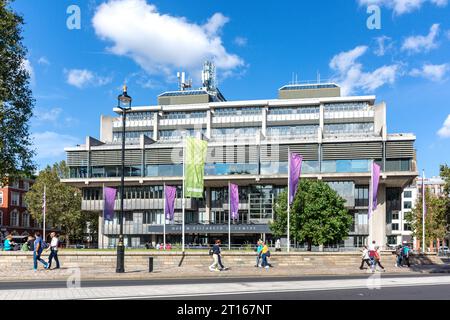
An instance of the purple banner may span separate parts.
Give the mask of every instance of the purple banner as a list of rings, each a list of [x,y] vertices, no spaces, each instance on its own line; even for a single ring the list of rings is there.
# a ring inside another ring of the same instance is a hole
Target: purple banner
[[[372,194],[372,202],[371,207],[369,211],[369,219],[374,210],[376,210],[378,202],[377,201],[378,188],[379,184],[380,177],[381,167],[375,163],[373,163],[372,168],[371,186]]]
[[[239,196],[238,185],[234,184],[230,184],[229,190],[230,198],[230,206],[231,218],[234,220],[239,218]]]
[[[104,198],[104,205],[103,216],[105,221],[113,221],[114,213],[115,201],[117,190],[113,188],[106,187],[105,186],[103,190]]]
[[[175,202],[176,194],[176,187],[169,186],[165,186],[165,216],[167,220],[173,221],[174,217]]]
[[[301,169],[303,158],[301,155],[295,153],[291,153],[290,155],[289,176],[289,204],[292,204],[295,195],[297,190],[300,177],[301,173]]]

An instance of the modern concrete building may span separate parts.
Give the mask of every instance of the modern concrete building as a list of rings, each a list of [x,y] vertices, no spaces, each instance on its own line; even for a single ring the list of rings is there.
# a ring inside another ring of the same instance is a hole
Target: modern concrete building
[[[403,133],[389,134],[386,121],[386,103],[377,101],[375,96],[341,97],[339,85],[332,83],[297,84],[280,87],[278,99],[240,101],[227,101],[214,84],[214,75],[204,71],[203,87],[197,90],[186,90],[181,82],[180,90],[162,93],[158,98],[158,105],[133,107],[127,115],[126,134],[126,176],[124,229],[126,244],[133,247],[142,246],[148,242],[161,242],[163,229],[163,183],[178,186],[175,221],[167,227],[168,241],[174,243],[181,240],[181,198],[183,137],[201,133],[209,139],[207,162],[205,170],[205,186],[204,199],[187,199],[186,204],[186,243],[210,243],[218,237],[226,244],[228,237],[228,202],[227,187],[229,180],[240,186],[240,209],[239,222],[231,226],[232,244],[253,243],[259,238],[272,239],[268,224],[274,217],[273,205],[277,195],[287,186],[287,171],[288,149],[304,156],[302,178],[319,179],[327,182],[347,200],[347,206],[354,218],[351,235],[342,245],[349,247],[360,246],[367,242],[370,168],[373,160],[383,167],[378,196],[379,204],[373,216],[373,236],[378,244],[386,245],[389,237],[395,235],[392,225],[393,214],[400,209],[403,189],[411,184],[417,175],[414,144],[415,135]],[[99,247],[115,246],[119,229],[117,216],[113,222],[102,222],[102,186],[118,187],[120,183],[121,143],[121,126],[120,109],[114,109],[118,116],[102,116],[100,138],[87,137],[85,145],[65,148],[71,177],[62,181],[83,189],[83,210],[99,212]]]

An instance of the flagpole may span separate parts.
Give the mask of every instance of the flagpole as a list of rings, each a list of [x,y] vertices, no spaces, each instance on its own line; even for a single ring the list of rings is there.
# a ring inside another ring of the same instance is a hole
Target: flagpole
[[[182,198],[182,251],[184,254],[185,250],[185,174],[186,150],[186,138],[184,138],[183,149],[183,169]]]
[[[231,194],[230,181],[228,181],[228,196],[229,194],[228,201],[229,212],[228,227],[228,246],[230,251],[231,249]]]
[[[290,252],[290,174],[290,164],[291,158],[290,149],[288,146],[288,185],[287,204],[287,252]]]
[[[164,201],[164,207],[163,211],[164,219],[163,237],[164,250],[166,250],[166,213],[166,185],[164,182],[164,189],[163,193]]]
[[[44,183],[44,200],[43,217],[43,240],[46,241],[45,235],[46,231],[46,186]]]
[[[424,171],[423,169],[422,178],[422,236],[423,234],[422,239],[423,245],[422,252],[425,253],[425,212],[426,208],[425,197],[426,193],[425,192],[425,180],[424,182],[425,176]]]
[[[105,248],[104,247],[103,235],[104,233],[104,221],[105,213],[104,215],[105,209],[105,195],[104,191],[105,187],[103,182],[102,187],[102,189],[103,209],[101,221],[101,226],[100,224],[99,228],[101,231],[99,237],[101,237],[101,249]]]
[[[372,159],[371,168],[371,174],[369,182],[369,200],[368,215],[369,233],[368,240],[368,244],[366,245],[370,246],[372,242],[373,235],[372,234],[372,220],[373,200],[373,174],[374,176],[373,167],[373,163],[374,161]]]

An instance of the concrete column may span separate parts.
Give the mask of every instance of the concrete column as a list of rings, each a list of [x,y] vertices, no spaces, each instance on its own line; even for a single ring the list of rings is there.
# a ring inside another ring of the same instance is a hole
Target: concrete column
[[[207,113],[207,120],[206,135],[208,139],[211,139],[212,125],[212,114],[211,110],[208,110]]]
[[[155,112],[154,116],[153,125],[153,139],[154,141],[158,141],[159,136],[158,132],[159,128],[159,116],[158,112]]]
[[[267,121],[268,107],[264,107],[263,109],[262,107],[262,127],[261,132],[264,137],[267,137]]]
[[[213,220],[212,219],[211,214],[211,192],[210,187],[207,187],[206,189],[206,193],[205,210],[205,214],[208,220],[209,221]],[[209,225],[210,222],[208,222]]]
[[[371,226],[372,237],[368,237],[376,241],[376,245],[381,247],[386,245],[387,240],[386,237],[386,186],[380,183],[378,190],[378,203],[377,207],[374,211],[370,220]]]
[[[107,248],[108,244],[108,239],[104,234],[104,225],[103,214],[101,211],[99,214],[98,237],[98,247],[99,249],[103,249]]]

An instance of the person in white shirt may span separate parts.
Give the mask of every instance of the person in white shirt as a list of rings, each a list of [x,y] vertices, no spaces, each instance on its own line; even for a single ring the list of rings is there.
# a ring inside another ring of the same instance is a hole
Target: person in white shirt
[[[50,253],[48,261],[48,269],[50,269],[52,261],[53,257],[56,263],[56,269],[60,269],[60,265],[57,253],[58,253],[58,249],[59,241],[57,236],[55,232],[51,232],[50,237],[51,235],[51,243],[47,251],[50,250]]]
[[[369,254],[369,249],[368,251],[367,246],[364,246],[362,252],[362,259],[360,267],[360,270],[363,270],[364,263],[366,263],[370,269],[371,266]]]

